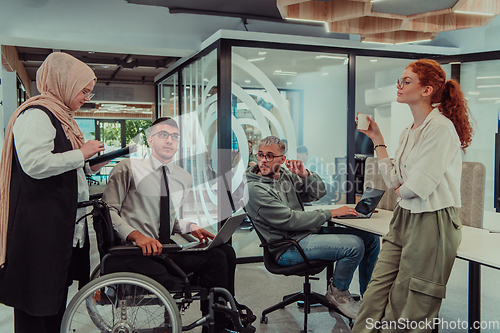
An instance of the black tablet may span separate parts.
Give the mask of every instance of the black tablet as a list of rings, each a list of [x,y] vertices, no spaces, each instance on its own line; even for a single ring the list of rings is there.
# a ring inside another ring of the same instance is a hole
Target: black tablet
[[[87,161],[88,162],[90,166],[114,159],[122,156],[127,155],[136,151],[136,145],[131,145],[129,146],[121,149],[115,150],[111,152],[92,158]]]

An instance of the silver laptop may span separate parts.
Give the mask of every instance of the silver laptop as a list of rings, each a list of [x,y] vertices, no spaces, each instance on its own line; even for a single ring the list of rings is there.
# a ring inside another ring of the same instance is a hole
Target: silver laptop
[[[335,218],[345,219],[366,218],[370,218],[384,194],[385,191],[368,187],[367,187],[364,192],[361,198],[357,204],[355,209],[358,214],[357,216],[350,215],[346,215]]]
[[[206,242],[193,242],[183,245],[181,251],[204,251],[209,250],[227,242],[245,218],[246,218],[247,214],[242,214],[228,218],[213,240]]]

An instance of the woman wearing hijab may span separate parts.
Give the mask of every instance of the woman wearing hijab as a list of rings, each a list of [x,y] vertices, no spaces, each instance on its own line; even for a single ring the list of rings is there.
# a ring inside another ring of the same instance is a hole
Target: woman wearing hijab
[[[77,202],[89,199],[89,191],[84,172],[97,171],[102,165],[89,167],[84,161],[105,149],[100,141],[90,140],[85,143],[83,135],[73,117],[74,112],[91,98],[96,79],[92,69],[82,62],[65,53],[56,52],[49,55],[37,71],[37,88],[42,94],[29,99],[14,112],[6,130],[0,165],[0,302],[14,308],[14,324],[16,333],[32,332],[43,333],[55,333],[59,331],[67,300],[68,287],[75,278],[83,282],[88,278],[90,268],[88,235],[85,221],[75,224],[77,217],[84,214],[77,211]]]

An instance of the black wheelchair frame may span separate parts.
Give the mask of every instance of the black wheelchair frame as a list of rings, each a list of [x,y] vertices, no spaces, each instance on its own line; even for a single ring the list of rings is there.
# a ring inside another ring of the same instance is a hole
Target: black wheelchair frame
[[[98,251],[102,260],[91,276],[91,281],[80,290],[73,298],[66,309],[61,327],[61,333],[76,332],[150,333],[162,332],[175,333],[187,331],[199,326],[206,326],[209,333],[216,333],[216,313],[230,320],[239,332],[244,333],[245,329],[242,324],[236,303],[232,295],[225,288],[203,288],[193,283],[191,273],[186,274],[168,256],[180,250],[182,246],[175,244],[164,244],[162,254],[154,258],[164,266],[173,277],[167,287],[159,283],[152,278],[132,271],[116,271],[116,267],[124,267],[116,264],[126,259],[144,255],[140,247],[131,245],[123,245],[113,228],[108,206],[95,195],[91,200],[79,203],[79,207],[92,206],[92,211],[81,218],[92,216],[94,229],[96,233]],[[180,311],[186,311],[195,300],[209,305],[205,315],[191,323],[183,326],[180,317]]]

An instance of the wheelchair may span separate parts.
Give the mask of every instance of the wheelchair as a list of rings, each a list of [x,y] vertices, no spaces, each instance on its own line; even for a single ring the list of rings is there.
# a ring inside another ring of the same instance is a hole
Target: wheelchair
[[[197,285],[194,277],[183,272],[168,256],[180,250],[181,246],[177,244],[165,244],[161,255],[154,260],[161,262],[168,272],[169,279],[160,283],[155,280],[155,271],[152,277],[139,274],[140,270],[129,264],[133,259],[143,255],[140,247],[122,245],[112,225],[108,207],[98,196],[88,201],[79,203],[79,207],[93,206],[92,211],[81,218],[92,215],[94,228],[97,238],[97,246],[101,260],[100,264],[91,275],[91,281],[78,291],[67,306],[61,325],[60,333],[79,332],[142,333],[179,333],[203,325],[209,333],[222,332],[246,332],[233,296],[224,288],[203,288]],[[188,309],[194,301],[199,301],[209,308],[204,311],[205,315],[191,323],[183,326],[180,313]],[[217,319],[222,317],[230,320],[231,328],[222,328],[218,326]]]

